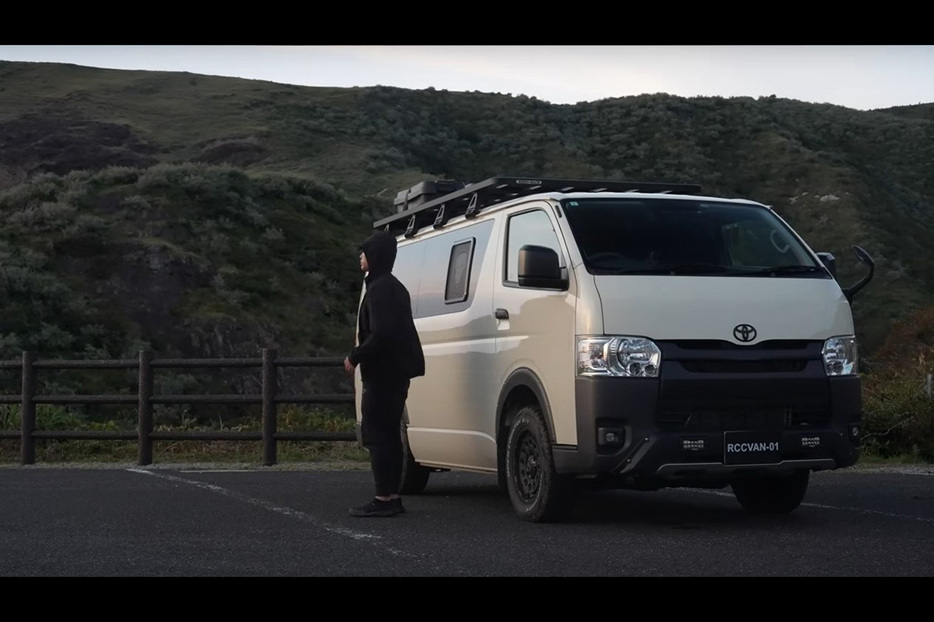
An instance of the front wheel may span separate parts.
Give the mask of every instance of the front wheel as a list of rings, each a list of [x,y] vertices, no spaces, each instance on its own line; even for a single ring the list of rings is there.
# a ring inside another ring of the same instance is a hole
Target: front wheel
[[[746,479],[737,479],[731,484],[736,499],[745,510],[754,514],[779,514],[788,513],[796,509],[800,504],[805,496],[809,480],[809,471],[803,470],[787,476],[771,477],[761,477]]]
[[[551,452],[551,442],[540,411],[536,406],[525,406],[516,411],[507,440],[505,461],[506,471],[506,486],[514,510],[521,519],[531,522],[554,522],[568,517],[573,509],[576,495],[576,487],[571,479],[556,472]]]
[[[410,449],[407,436],[407,423],[404,417],[401,423],[400,432],[402,440],[403,454],[402,474],[399,493],[402,494],[418,494],[422,493],[427,485],[432,470],[417,463],[414,458]]]

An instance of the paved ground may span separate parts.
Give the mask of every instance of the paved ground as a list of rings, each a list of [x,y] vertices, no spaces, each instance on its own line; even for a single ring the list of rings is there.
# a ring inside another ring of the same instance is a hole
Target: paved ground
[[[3,466],[0,472],[0,576],[283,576],[538,577],[553,576],[726,577],[749,576],[934,576],[934,467],[859,469],[813,474],[806,501],[792,515],[759,518],[745,514],[728,490],[607,491],[585,495],[568,523],[543,526],[519,521],[491,475],[434,473],[424,494],[406,499],[407,514],[387,519],[349,517],[346,510],[369,499],[373,481],[364,464],[333,471],[318,465],[259,466],[202,465],[71,465]]]

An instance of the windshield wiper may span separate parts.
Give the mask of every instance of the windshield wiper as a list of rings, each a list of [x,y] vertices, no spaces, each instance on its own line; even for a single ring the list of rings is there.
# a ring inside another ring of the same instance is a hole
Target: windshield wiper
[[[819,272],[824,272],[823,268],[816,266],[788,265],[754,269],[749,269],[712,264],[687,264],[679,264],[648,266],[639,268],[608,270],[598,270],[599,274],[611,274],[648,275],[663,274],[680,275],[727,274],[739,276],[756,276],[769,275],[773,276],[813,274]]]
[[[733,269],[722,265],[714,264],[696,264],[687,263],[679,264],[650,266],[639,268],[625,269],[613,271],[612,274],[643,274],[647,275],[660,274],[690,274],[694,275],[701,274],[719,274],[733,271]]]
[[[748,273],[751,274],[766,274],[779,275],[802,274],[809,274],[824,270],[822,267],[816,266],[790,265],[785,265],[783,266],[778,266],[753,270]]]

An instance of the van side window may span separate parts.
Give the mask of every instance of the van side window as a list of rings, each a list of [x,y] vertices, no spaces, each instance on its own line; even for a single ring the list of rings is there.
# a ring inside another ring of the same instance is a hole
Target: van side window
[[[558,254],[560,266],[564,268],[565,264],[556,233],[548,216],[544,211],[536,210],[515,215],[510,218],[508,224],[506,255],[506,282],[518,283],[518,253],[520,248],[525,245],[535,245],[548,247],[554,249]]]
[[[460,312],[469,309],[477,293],[477,285],[485,255],[490,247],[492,234],[496,223],[493,219],[485,219],[480,221],[452,229],[443,233],[422,239],[417,237],[400,243],[393,272],[401,280],[406,278],[415,282],[417,290],[409,289],[416,311],[416,319]],[[418,251],[418,263],[407,262],[400,265],[400,260],[410,248]]]
[[[470,268],[475,240],[472,238],[454,245],[451,250],[446,282],[444,299],[446,304],[465,301],[468,296],[468,285],[470,278]]]

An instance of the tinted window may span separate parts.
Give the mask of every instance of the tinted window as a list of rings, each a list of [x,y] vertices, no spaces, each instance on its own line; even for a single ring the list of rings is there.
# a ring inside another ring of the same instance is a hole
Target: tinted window
[[[468,298],[468,286],[470,274],[470,268],[474,244],[475,240],[471,239],[454,245],[451,249],[445,292],[445,303],[461,302]]]

